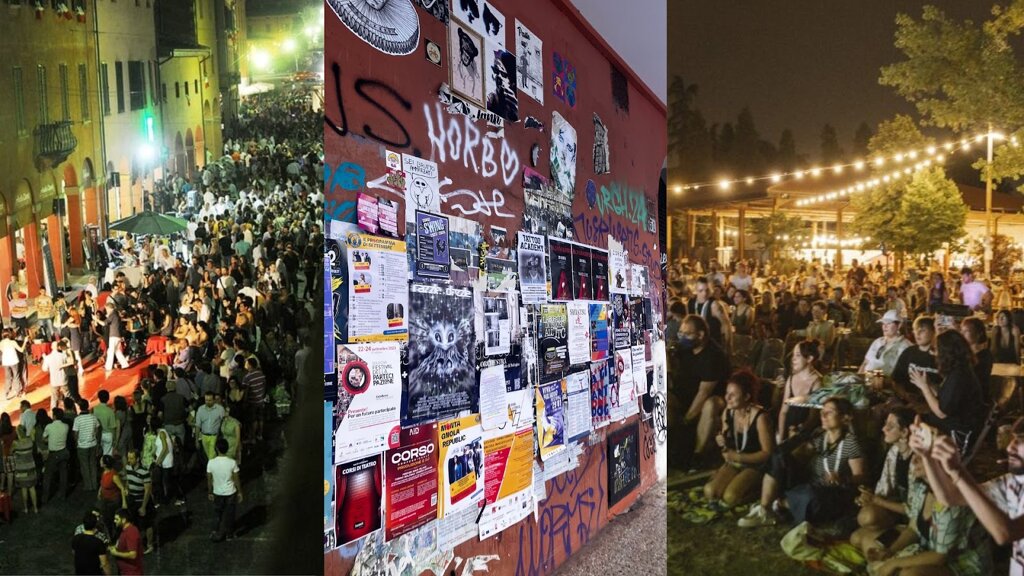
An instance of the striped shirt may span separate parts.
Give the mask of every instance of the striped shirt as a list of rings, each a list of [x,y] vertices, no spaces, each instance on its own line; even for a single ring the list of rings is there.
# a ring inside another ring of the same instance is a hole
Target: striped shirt
[[[77,434],[77,448],[88,448],[97,446],[97,430],[99,423],[95,416],[90,413],[79,414],[75,419],[72,430]]]
[[[141,501],[144,496],[145,485],[150,483],[150,470],[141,466],[134,467],[126,464],[125,469],[125,475],[127,483],[128,495],[130,499]]]
[[[262,403],[266,395],[266,378],[263,372],[259,370],[255,370],[246,374],[243,378],[242,383],[243,387],[246,391],[246,400],[250,403]]]

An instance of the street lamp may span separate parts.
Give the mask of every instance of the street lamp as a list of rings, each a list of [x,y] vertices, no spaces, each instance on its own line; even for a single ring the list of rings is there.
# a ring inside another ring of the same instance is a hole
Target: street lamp
[[[267,51],[254,47],[250,53],[250,58],[252,66],[257,69],[264,72],[269,69],[271,61],[271,56]]]

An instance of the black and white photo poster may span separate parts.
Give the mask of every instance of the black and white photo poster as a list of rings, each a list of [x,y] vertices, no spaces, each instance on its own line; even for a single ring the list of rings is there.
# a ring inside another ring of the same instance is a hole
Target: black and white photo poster
[[[544,103],[543,42],[520,22],[516,20],[516,27],[515,31],[516,43],[515,51],[518,59],[517,76],[519,89],[541,104]]]
[[[522,232],[518,232],[518,255],[519,275],[523,304],[541,304],[547,301],[547,284],[545,258],[545,240],[543,236]]]

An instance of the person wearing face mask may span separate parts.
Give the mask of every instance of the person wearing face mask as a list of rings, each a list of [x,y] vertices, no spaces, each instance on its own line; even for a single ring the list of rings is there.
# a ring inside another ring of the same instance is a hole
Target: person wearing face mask
[[[674,436],[670,461],[684,470],[689,466],[693,456],[702,454],[708,443],[714,435],[724,403],[725,386],[730,370],[728,357],[719,345],[710,339],[708,325],[702,317],[692,314],[685,317],[681,323],[674,361],[680,368],[675,374],[669,399],[669,414],[673,421],[669,423],[670,434]],[[682,421],[675,421],[682,414]]]
[[[967,506],[946,506],[937,498],[920,454],[914,454],[910,462],[911,477],[905,510],[910,523],[904,527],[888,529],[874,538],[863,540],[861,548],[869,561],[868,572],[876,576],[903,574],[978,576],[992,574],[993,564],[990,543],[976,517]]]
[[[980,484],[965,467],[958,446],[950,436],[942,435],[928,442],[929,433],[915,433],[919,428],[918,424],[913,428],[910,444],[912,449],[921,456],[924,469],[937,501],[946,506],[968,506],[998,546],[1012,543],[1009,575],[1014,576],[1024,575],[1024,417],[1016,421],[1011,430],[1012,436],[1006,450],[1007,473]]]
[[[759,466],[770,458],[774,446],[770,415],[756,401],[759,384],[757,376],[745,369],[733,374],[727,385],[725,397],[726,408],[722,414],[722,429],[716,437],[716,443],[722,452],[724,463],[704,487],[705,496],[709,501],[718,502],[729,508],[745,502],[753,497],[762,477]]]
[[[728,350],[728,345],[732,332],[732,327],[728,312],[719,300],[715,299],[712,295],[710,285],[707,279],[701,278],[696,281],[694,296],[687,304],[687,313],[699,316],[704,319],[709,328],[708,334],[711,340]]]

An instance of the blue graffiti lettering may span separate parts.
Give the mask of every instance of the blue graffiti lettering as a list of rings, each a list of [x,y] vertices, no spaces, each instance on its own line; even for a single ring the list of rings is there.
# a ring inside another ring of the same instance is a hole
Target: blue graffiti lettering
[[[350,162],[346,162],[339,165],[336,169],[328,163],[324,163],[324,180],[329,183],[327,190],[327,194],[334,192],[335,188],[340,188],[347,191],[360,190],[365,186],[366,175],[365,170],[362,166]]]
[[[606,186],[602,185],[596,199],[596,203],[602,216],[606,215],[610,212],[627,219],[634,224],[639,224],[647,227],[648,210],[647,205],[647,199],[642,190],[633,189],[624,184],[613,182]]]

